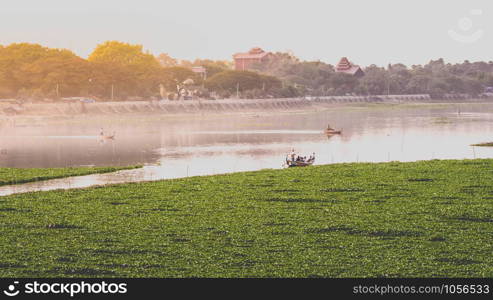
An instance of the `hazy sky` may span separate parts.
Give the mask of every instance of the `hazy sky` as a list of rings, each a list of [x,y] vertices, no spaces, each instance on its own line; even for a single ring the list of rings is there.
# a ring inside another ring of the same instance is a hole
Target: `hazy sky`
[[[15,42],[32,42],[51,47],[67,48],[86,58],[97,44],[107,40],[116,40],[141,44],[154,55],[164,52],[181,59],[207,58],[218,59],[231,59],[232,53],[245,51],[254,46],[259,46],[269,51],[291,51],[300,58],[308,60],[320,60],[334,64],[343,56],[347,56],[354,62],[364,66],[372,64],[383,65],[399,62],[409,65],[426,63],[431,59],[442,57],[448,62],[461,62],[466,59],[473,61],[480,60],[488,61],[493,60],[493,0],[332,0],[182,0],[178,1],[122,0],[22,0],[10,1],[2,0],[0,4],[0,44],[6,45]]]

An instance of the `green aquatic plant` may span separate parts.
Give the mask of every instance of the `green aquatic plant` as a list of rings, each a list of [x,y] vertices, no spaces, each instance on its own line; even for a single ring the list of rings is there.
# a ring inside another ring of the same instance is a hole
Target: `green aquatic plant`
[[[57,168],[0,168],[0,186],[3,185],[19,184],[24,183],[51,179],[85,175],[100,173],[108,173],[128,169],[139,168],[142,166],[124,166],[122,167],[79,167]]]
[[[473,160],[439,160],[402,163],[351,163],[228,174],[67,190],[18,194],[0,198],[0,277],[383,277],[493,277],[492,241],[493,207],[493,159]]]

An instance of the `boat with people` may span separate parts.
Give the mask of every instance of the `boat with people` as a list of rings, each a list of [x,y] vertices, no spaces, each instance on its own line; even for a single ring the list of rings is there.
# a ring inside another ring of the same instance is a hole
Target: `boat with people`
[[[296,154],[293,149],[292,153],[287,155],[286,158],[285,164],[289,167],[303,167],[312,165],[315,161],[315,153],[314,153],[307,158],[306,156],[302,156],[296,155]]]
[[[325,134],[328,135],[333,135],[342,134],[342,130],[336,130],[330,127],[330,125],[329,123],[327,127],[324,131]]]

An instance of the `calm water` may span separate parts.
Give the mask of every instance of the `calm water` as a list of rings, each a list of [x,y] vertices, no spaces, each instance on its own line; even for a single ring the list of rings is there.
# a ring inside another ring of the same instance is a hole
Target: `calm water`
[[[356,108],[306,113],[274,115],[226,115],[220,118],[199,116],[161,120],[142,118],[103,120],[62,124],[43,124],[42,120],[37,125],[4,123],[0,130],[0,167],[53,167],[146,164],[144,168],[140,169],[46,181],[9,187],[0,187],[0,195],[27,191],[82,187],[99,184],[172,178],[282,167],[285,155],[293,149],[305,156],[316,153],[316,164],[351,162],[409,161],[435,159],[492,158],[493,148],[471,147],[473,143],[493,141],[493,105],[460,105],[460,115],[457,103],[446,107],[402,109],[378,109]],[[329,122],[332,128],[343,129],[343,135],[329,138],[322,133]],[[116,132],[115,140],[101,141],[98,137],[101,126],[107,134]]]

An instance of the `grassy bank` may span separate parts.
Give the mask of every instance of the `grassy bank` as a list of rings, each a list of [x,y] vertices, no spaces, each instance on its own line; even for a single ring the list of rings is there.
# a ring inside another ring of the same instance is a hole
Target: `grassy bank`
[[[47,276],[80,277],[88,276],[99,277],[123,276],[134,277],[362,277],[493,277],[493,160],[435,161],[413,162],[415,163],[342,164],[293,169],[263,171],[73,190],[19,194],[0,198],[0,277]]]
[[[136,168],[141,166],[130,166],[128,167],[81,167],[59,168],[28,168],[24,169],[20,168],[0,168],[0,186],[4,185],[17,184],[37,181],[51,179],[93,174],[98,173],[106,173],[120,170]]]

